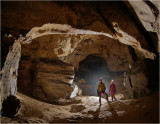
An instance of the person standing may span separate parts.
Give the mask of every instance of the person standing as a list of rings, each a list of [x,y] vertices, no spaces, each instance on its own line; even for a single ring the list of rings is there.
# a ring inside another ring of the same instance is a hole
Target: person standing
[[[97,91],[99,98],[99,102],[101,106],[101,94],[103,93],[105,96],[105,98],[109,104],[108,100],[108,96],[106,92],[105,93],[106,87],[105,85],[102,81],[102,79],[99,79],[99,83],[97,87]]]
[[[112,101],[113,103],[113,97],[116,101],[115,95],[116,91],[116,86],[113,79],[112,81],[111,79],[111,83],[110,86],[109,91],[111,95]]]

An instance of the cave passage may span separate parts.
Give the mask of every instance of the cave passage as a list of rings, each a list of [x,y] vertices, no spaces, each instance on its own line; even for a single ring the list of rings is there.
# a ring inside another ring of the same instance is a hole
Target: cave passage
[[[106,92],[109,93],[109,89],[110,81],[116,76],[120,74],[120,72],[110,72],[108,68],[107,64],[104,58],[100,56],[93,55],[89,55],[87,58],[80,62],[79,66],[79,70],[75,72],[75,83],[76,81],[80,89],[82,89],[82,95],[97,96],[97,86],[99,82],[99,78],[102,78],[103,82],[106,86]]]

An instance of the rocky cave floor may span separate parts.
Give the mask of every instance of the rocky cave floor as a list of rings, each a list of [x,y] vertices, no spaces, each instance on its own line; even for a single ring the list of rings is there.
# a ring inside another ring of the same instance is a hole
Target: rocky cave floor
[[[85,122],[99,122],[103,123],[110,122],[140,122],[138,123],[147,122],[158,122],[159,120],[159,116],[158,118],[159,112],[159,102],[158,100],[159,96],[159,92],[156,92],[150,96],[146,96],[138,99],[133,99],[123,100],[121,93],[116,95],[117,100],[108,104],[105,99],[102,98],[102,104],[100,107],[98,101],[98,97],[94,96],[77,96],[74,101],[77,101],[66,105],[55,105],[42,102],[29,97],[24,95],[20,93],[17,93],[17,97],[21,100],[22,104],[22,106],[17,117],[11,119],[11,118],[2,117],[1,119],[2,123],[39,123],[65,123],[80,122],[78,123]],[[63,99],[60,100],[63,102]],[[110,96],[109,99],[110,101]]]

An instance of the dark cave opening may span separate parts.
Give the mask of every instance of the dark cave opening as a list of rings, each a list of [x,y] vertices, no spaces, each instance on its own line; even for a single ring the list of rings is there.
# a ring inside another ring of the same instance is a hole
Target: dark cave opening
[[[82,89],[82,95],[97,96],[97,86],[99,82],[99,78],[102,78],[103,81],[102,81],[106,86],[106,91],[109,95],[109,86],[112,79],[117,76],[121,74],[121,72],[110,72],[108,68],[107,62],[106,61],[103,57],[95,55],[89,55],[88,57],[79,63],[79,70],[75,72],[75,83],[76,81],[80,89]]]

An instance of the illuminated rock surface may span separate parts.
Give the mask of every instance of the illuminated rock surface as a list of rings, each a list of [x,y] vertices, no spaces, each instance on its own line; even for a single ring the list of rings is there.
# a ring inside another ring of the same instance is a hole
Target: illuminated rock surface
[[[99,78],[102,77],[104,82],[107,86],[107,93],[109,85],[111,79],[114,79],[117,87],[117,92],[124,94],[125,98],[137,98],[152,94],[158,87],[158,64],[159,48],[158,44],[159,40],[158,27],[158,21],[159,17],[158,6],[157,2],[143,2],[145,1],[135,2],[130,2],[65,2],[67,3],[59,2],[36,2],[36,4],[33,2],[2,2],[2,72],[1,88],[2,94],[2,101],[11,95],[16,95],[17,90],[23,94],[27,95],[41,101],[48,103],[64,105],[69,105],[74,102],[78,103],[79,101],[74,99],[70,99],[78,93],[78,95],[96,95],[96,88]],[[102,118],[110,117],[113,113],[108,111],[108,107],[107,107],[96,116]],[[130,76],[130,81],[127,82],[133,86],[128,85],[124,86],[123,77],[123,73],[126,71]],[[79,105],[78,107],[73,106],[71,111],[74,113],[85,110],[88,107]],[[124,110],[115,111],[118,117],[125,115]],[[95,115],[89,115],[93,119]],[[68,115],[64,114],[70,118],[70,112]],[[89,99],[93,97],[83,97]],[[74,109],[79,107],[79,110]],[[30,118],[31,121],[35,119]],[[75,113],[75,119],[77,116]]]

